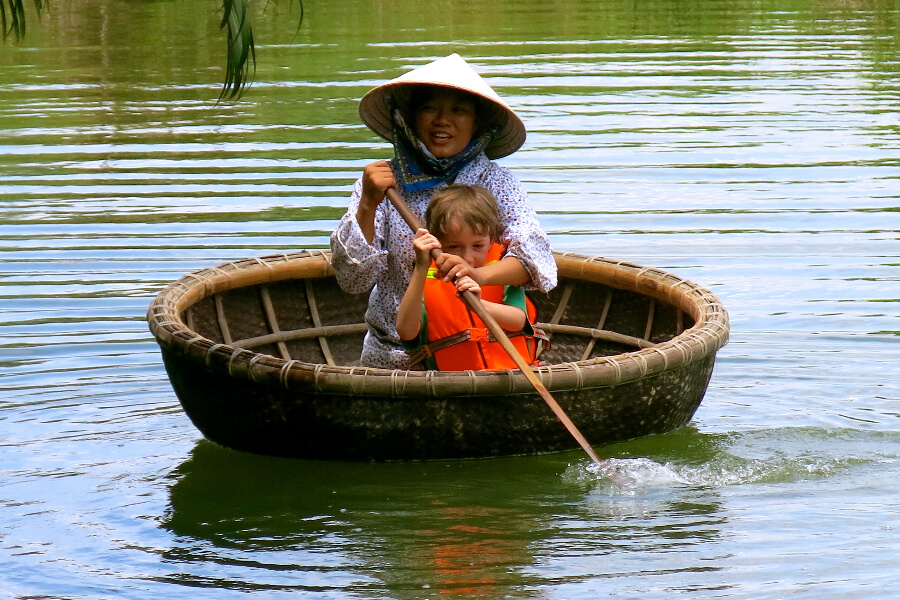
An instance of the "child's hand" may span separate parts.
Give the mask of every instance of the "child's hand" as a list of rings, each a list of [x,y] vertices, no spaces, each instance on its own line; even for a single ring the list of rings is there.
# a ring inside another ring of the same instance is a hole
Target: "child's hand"
[[[443,253],[435,262],[438,269],[437,276],[441,278],[446,282],[452,282],[461,277],[472,277],[474,274],[474,269],[461,257],[453,254]]]
[[[431,254],[432,250],[436,249],[440,249],[441,245],[436,238],[425,229],[420,229],[417,230],[413,240],[413,246],[416,256],[416,267],[427,269],[431,264],[432,259]]]
[[[468,276],[461,276],[456,279],[455,282],[458,292],[463,293],[461,292],[467,291],[471,292],[480,302],[481,298],[481,289],[477,282]]]

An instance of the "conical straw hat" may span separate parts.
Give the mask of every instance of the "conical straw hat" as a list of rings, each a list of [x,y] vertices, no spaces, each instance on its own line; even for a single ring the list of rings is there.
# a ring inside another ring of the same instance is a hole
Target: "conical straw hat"
[[[369,91],[360,101],[359,114],[364,123],[375,133],[388,141],[392,141],[392,132],[390,111],[385,101],[386,96],[392,96],[398,108],[405,113],[413,90],[416,86],[427,85],[440,86],[468,92],[488,101],[487,106],[494,108],[485,115],[479,115],[480,125],[500,126],[501,131],[485,148],[486,155],[493,159],[509,155],[521,147],[525,140],[526,130],[521,120],[515,113],[479,75],[458,54],[454,53],[408,72]]]

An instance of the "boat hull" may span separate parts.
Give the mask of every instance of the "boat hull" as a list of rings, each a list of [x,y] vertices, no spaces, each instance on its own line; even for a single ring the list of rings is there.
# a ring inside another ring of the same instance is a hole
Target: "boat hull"
[[[246,380],[224,380],[210,369],[194,368],[164,349],[163,359],[175,390],[187,415],[206,438],[226,447],[250,452],[294,458],[352,460],[418,460],[473,458],[545,453],[578,448],[577,444],[539,395],[526,393],[483,397],[460,396],[395,398],[290,392],[278,386],[262,386]],[[714,355],[688,365],[622,385],[553,392],[553,396],[590,443],[596,446],[667,432],[688,423],[702,401],[713,370]]]
[[[188,417],[206,438],[233,449],[276,456],[342,460],[417,460],[471,458],[544,453],[578,448],[577,443],[524,376],[518,371],[443,372],[386,370],[357,364],[366,327],[362,320],[367,304],[366,295],[348,296],[337,287],[328,252],[303,252],[230,263],[185,276],[161,291],[148,310],[149,325],[160,346],[166,371]],[[709,291],[663,271],[595,257],[556,254],[561,284],[549,294],[533,294],[541,326],[551,335],[553,345],[540,356],[547,363],[534,371],[583,435],[594,447],[669,431],[688,423],[702,401],[712,374],[716,352],[728,339],[727,312]]]

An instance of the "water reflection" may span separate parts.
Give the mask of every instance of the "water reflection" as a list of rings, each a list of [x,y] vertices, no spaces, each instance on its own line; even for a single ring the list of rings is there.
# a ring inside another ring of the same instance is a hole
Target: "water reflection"
[[[491,597],[499,586],[507,591],[521,585],[521,567],[533,564],[531,528],[540,511],[540,500],[517,498],[514,460],[455,463],[410,463],[386,464],[328,463],[271,458],[235,452],[202,441],[172,476],[170,508],[162,525],[185,541],[170,558],[178,562],[203,563],[212,554],[221,558],[221,549],[254,549],[254,561],[265,561],[265,567],[319,573],[325,583],[346,586],[332,578],[336,567],[354,572],[356,587],[386,586],[397,597],[456,594]],[[246,575],[236,562],[229,576],[234,586]],[[554,493],[550,487],[537,491],[539,497]],[[494,492],[485,496],[485,484]]]
[[[597,558],[626,553],[662,553],[708,543],[720,536],[725,512],[715,489],[680,488],[671,484],[615,497],[587,471],[589,464],[577,453],[537,457],[430,463],[331,463],[273,458],[235,452],[203,440],[170,476],[169,507],[162,526],[177,536],[179,544],[165,554],[167,559],[187,567],[173,580],[194,585],[214,585],[241,589],[251,581],[260,586],[255,569],[267,569],[271,586],[309,589],[309,580],[323,587],[389,591],[393,598],[415,598],[451,595],[471,597],[530,597],[529,588],[546,579],[545,569],[565,560],[563,579],[599,574]],[[712,457],[718,442],[691,432],[675,438],[672,448],[687,440]],[[619,558],[602,571],[606,576],[621,575]],[[682,569],[696,569],[696,556],[687,553]],[[572,469],[586,474],[581,478],[568,475]],[[301,572],[306,583],[298,584],[295,576]]]

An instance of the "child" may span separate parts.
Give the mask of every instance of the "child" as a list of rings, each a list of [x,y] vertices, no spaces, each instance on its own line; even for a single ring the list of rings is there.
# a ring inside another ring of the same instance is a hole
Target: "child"
[[[476,269],[501,259],[506,248],[496,242],[500,225],[497,202],[491,192],[478,185],[452,185],[434,195],[426,212],[427,229],[418,229],[413,242],[416,258],[413,274],[398,311],[397,330],[404,347],[412,354],[412,363],[416,365],[424,360],[427,369],[455,370],[515,369],[516,365],[499,343],[494,341],[484,324],[457,295],[467,289],[481,300],[486,310],[508,334],[513,344],[530,364],[535,358],[534,306],[519,286],[480,286],[471,276]],[[435,248],[443,251],[442,261],[454,263],[450,277],[435,279],[431,253]]]

